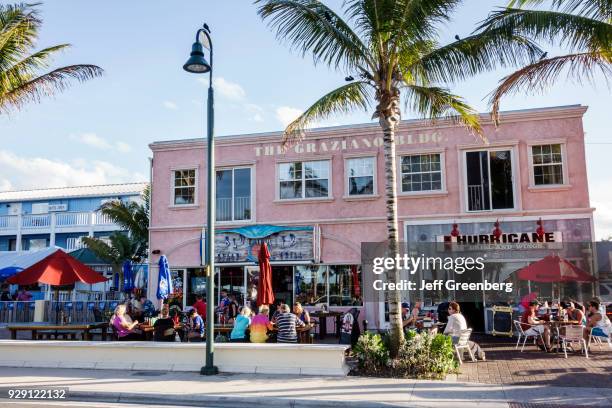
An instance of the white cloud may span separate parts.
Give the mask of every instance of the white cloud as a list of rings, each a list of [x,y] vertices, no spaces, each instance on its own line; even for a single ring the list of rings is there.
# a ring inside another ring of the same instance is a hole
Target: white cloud
[[[591,202],[592,206],[596,208],[594,213],[595,231],[596,239],[606,238],[612,236],[612,192],[609,188],[609,184],[606,182],[601,182],[599,183],[595,182],[590,186]]]
[[[216,92],[221,96],[234,101],[242,101],[246,99],[246,93],[240,84],[233,82],[229,81],[222,77],[217,77],[213,79],[214,88]],[[208,78],[199,78],[198,81],[206,86],[208,86],[209,81]]]
[[[163,104],[164,107],[170,110],[178,110],[178,106],[175,102],[167,100],[168,101],[164,101]]]
[[[125,142],[119,141],[113,143],[101,137],[94,133],[89,132],[76,135],[70,135],[70,138],[78,142],[100,150],[113,150],[122,153],[127,153],[131,151],[131,146]]]
[[[0,166],[3,170],[0,176],[0,190],[37,188],[103,184],[139,181],[147,179],[144,175],[115,165],[108,162],[96,160],[75,159],[69,162],[38,157],[19,156],[12,152],[5,150],[0,150]]]
[[[244,105],[245,112],[246,111],[249,116],[250,120],[252,120],[256,122],[263,122],[264,120],[263,116],[264,112],[264,109],[258,105],[250,103],[248,103]]]
[[[299,109],[291,107],[285,106],[281,106],[276,109],[276,117],[279,122],[284,126],[286,126],[294,120],[304,112]]]

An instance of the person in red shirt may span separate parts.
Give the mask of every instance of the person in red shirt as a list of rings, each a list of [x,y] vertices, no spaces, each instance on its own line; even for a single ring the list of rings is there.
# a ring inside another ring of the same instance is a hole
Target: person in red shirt
[[[196,298],[196,302],[191,306],[197,310],[198,314],[204,318],[206,317],[206,302],[203,301],[203,299],[202,295],[197,295]]]
[[[539,304],[536,300],[532,300],[529,304],[528,308],[521,317],[521,325],[526,334],[530,336],[537,335],[539,334],[543,339],[546,351],[551,351],[550,330],[547,322],[537,317],[537,311]]]

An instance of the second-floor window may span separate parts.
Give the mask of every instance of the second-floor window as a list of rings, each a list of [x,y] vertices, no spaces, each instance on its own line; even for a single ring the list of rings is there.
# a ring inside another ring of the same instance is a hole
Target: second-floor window
[[[561,150],[561,144],[548,144],[544,145],[538,145],[532,146],[533,171],[534,177],[534,183],[536,186],[547,185],[559,185],[564,184],[563,171],[563,156]]]
[[[439,152],[432,154],[424,154],[403,156],[401,159],[401,192],[406,193],[428,191],[438,191],[442,190],[442,179],[441,160]]]
[[[216,221],[239,221],[251,219],[251,168],[231,168],[229,169],[217,170],[216,175]]]
[[[196,169],[185,169],[183,170],[173,170],[173,205],[195,205],[196,189]]]
[[[359,158],[346,159],[348,182],[348,196],[370,195],[374,195],[374,177],[375,157],[361,157]]]
[[[329,160],[318,161],[283,163],[279,164],[279,197],[281,200],[286,199],[304,199],[329,197],[329,168],[330,164]]]

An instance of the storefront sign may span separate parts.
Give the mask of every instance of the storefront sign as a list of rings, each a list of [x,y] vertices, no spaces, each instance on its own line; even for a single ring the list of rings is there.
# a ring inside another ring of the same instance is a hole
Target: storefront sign
[[[491,234],[457,235],[459,236],[443,235],[437,236],[437,242],[445,244],[448,249],[459,250],[485,250],[492,249],[497,250],[505,248],[510,249],[531,249],[558,248],[562,242],[562,234],[559,230],[554,232],[546,232],[541,236],[534,232],[510,233],[502,233],[499,237]]]
[[[257,261],[259,247],[263,242],[267,243],[271,261],[304,262],[314,261],[313,227],[297,227],[285,226],[257,225],[234,229],[217,231],[215,235],[215,263],[248,263]]]

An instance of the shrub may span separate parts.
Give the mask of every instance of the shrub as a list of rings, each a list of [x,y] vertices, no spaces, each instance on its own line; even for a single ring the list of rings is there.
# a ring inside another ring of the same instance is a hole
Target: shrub
[[[358,360],[360,372],[365,375],[371,375],[375,376],[383,374],[388,362],[389,356],[388,349],[385,345],[380,334],[369,333],[367,332],[360,336],[356,344],[353,348],[353,353]]]

